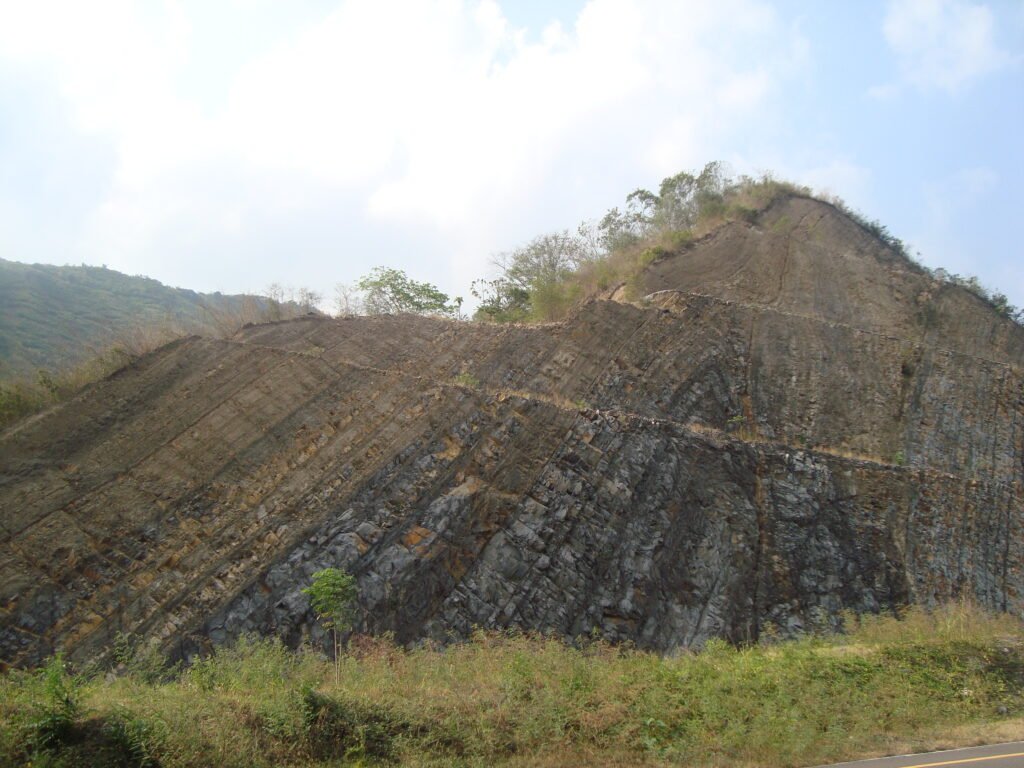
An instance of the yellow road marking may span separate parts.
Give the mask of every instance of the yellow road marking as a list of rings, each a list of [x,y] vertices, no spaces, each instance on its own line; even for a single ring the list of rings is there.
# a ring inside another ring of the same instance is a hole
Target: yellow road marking
[[[943,766],[958,765],[977,762],[1010,758],[1015,757],[1024,757],[1024,752],[1018,752],[1009,754],[959,759],[939,762],[935,762],[906,766],[903,768],[934,768],[938,766]]]

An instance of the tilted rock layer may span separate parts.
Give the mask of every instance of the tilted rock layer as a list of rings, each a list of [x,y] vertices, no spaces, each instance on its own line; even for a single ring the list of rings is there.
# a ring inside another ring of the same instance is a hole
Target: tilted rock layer
[[[358,576],[360,631],[393,632],[400,641],[463,638],[476,626],[537,628],[571,637],[594,632],[662,651],[722,636],[738,641],[831,624],[842,609],[864,611],[967,594],[997,609],[1024,614],[1024,387],[1024,332],[968,292],[933,282],[830,205],[791,197],[771,205],[753,224],[731,223],[679,254],[656,261],[640,278],[644,302],[590,301],[561,324],[525,327],[461,323],[412,316],[303,320],[248,327],[227,342],[192,337],[166,346],[63,405],[0,434],[0,660],[29,665],[60,648],[77,660],[102,655],[119,632],[158,637],[170,652],[185,656],[248,632],[276,633],[293,643],[319,632],[301,589],[321,567],[341,567]]]

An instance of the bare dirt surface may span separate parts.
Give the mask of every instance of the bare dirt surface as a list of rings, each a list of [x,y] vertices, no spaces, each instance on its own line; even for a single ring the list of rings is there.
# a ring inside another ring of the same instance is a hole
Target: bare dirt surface
[[[64,404],[0,434],[0,660],[24,666],[60,648],[76,659],[95,658],[120,631],[159,637],[170,652],[185,655],[248,632],[278,633],[292,642],[320,635],[301,590],[323,566],[345,567],[359,578],[361,631],[393,631],[401,641],[463,637],[475,626],[543,629],[570,636],[595,632],[662,651],[722,635],[737,640],[831,624],[841,609],[870,610],[967,594],[992,607],[1023,613],[1024,331],[960,288],[939,287],[827,204],[794,198],[772,206],[753,224],[731,224],[681,254],[654,263],[645,277],[650,298],[636,305],[607,301],[586,303],[564,323],[539,327],[495,326],[409,316],[302,320],[248,327],[228,342],[192,337],[166,346]]]

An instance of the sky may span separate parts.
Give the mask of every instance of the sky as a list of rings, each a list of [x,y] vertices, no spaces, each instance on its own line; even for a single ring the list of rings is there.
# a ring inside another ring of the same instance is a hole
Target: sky
[[[273,282],[331,292],[337,282],[353,282],[376,266],[392,266],[467,298],[472,279],[493,275],[493,257],[540,235],[599,217],[637,187],[654,188],[665,177],[719,159],[737,174],[768,172],[838,196],[906,241],[926,265],[973,276],[1024,306],[1024,254],[1020,229],[1024,183],[1024,1],[864,0],[849,3],[787,0],[331,0],[188,0],[159,2],[0,0],[0,258],[29,262],[100,265],[202,291],[260,292]]]

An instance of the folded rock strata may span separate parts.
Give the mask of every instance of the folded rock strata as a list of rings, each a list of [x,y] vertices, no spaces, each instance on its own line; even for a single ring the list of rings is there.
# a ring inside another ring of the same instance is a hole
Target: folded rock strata
[[[1024,616],[1024,406],[1022,329],[962,289],[938,284],[828,204],[796,197],[772,204],[753,224],[731,223],[681,253],[653,263],[640,281],[647,300],[626,304],[618,294],[588,302],[563,323],[539,326],[493,326],[411,316],[300,320],[245,328],[229,341],[190,337],[161,348],[70,401],[0,434],[0,660],[11,665],[30,665],[59,649],[80,661],[105,654],[119,632],[158,637],[169,652],[183,657],[250,632],[279,635],[294,643],[320,634],[301,590],[321,567],[344,567],[359,579],[359,631],[392,632],[402,642],[461,639],[478,627],[522,627],[571,637],[593,633],[663,651],[719,637],[754,641],[761,633],[833,626],[842,610],[868,611],[964,596]]]

